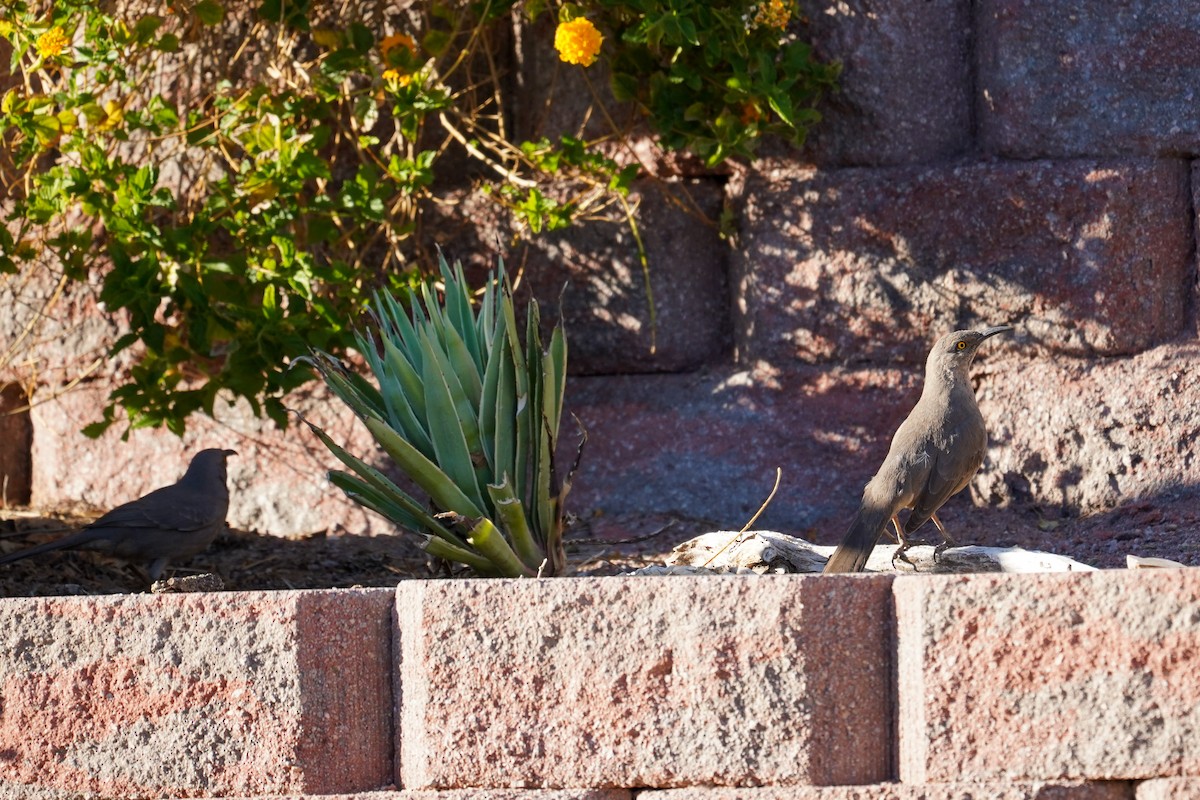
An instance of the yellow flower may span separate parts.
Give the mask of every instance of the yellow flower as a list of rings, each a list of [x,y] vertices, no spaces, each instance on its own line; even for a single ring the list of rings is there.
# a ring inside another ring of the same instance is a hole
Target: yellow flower
[[[600,50],[603,38],[599,31],[588,19],[581,17],[558,25],[555,35],[554,45],[562,61],[583,66],[590,66],[595,62]]]
[[[393,89],[406,86],[412,81],[414,75],[407,73],[403,73],[394,68],[385,70],[381,76],[386,83]]]
[[[759,6],[754,20],[756,25],[762,25],[782,29],[787,27],[793,12],[794,3],[789,0],[765,0]]]
[[[69,46],[70,41],[61,28],[57,26],[40,35],[36,41],[36,49],[41,58],[51,58],[59,55]]]
[[[7,38],[11,37],[15,30],[15,26],[11,21],[4,19],[0,19],[0,37]]]

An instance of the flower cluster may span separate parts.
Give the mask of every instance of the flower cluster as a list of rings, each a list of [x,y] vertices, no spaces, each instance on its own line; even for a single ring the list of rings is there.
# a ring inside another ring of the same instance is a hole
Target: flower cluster
[[[52,58],[61,54],[71,42],[60,27],[54,27],[40,35],[36,41],[36,47],[38,54],[41,58]]]
[[[560,24],[555,33],[554,45],[562,61],[587,67],[595,62],[600,51],[603,37],[593,23],[585,18],[581,17]]]
[[[401,53],[405,52],[409,55],[416,56],[416,43],[410,36],[399,33],[394,33],[382,39],[378,46],[386,68],[382,73],[381,77],[392,90],[409,85],[414,77],[412,73],[398,66],[402,59]],[[390,55],[396,50],[397,56]]]
[[[781,29],[786,28],[792,16],[794,4],[791,0],[765,0],[759,6],[754,20],[756,25],[764,26]]]

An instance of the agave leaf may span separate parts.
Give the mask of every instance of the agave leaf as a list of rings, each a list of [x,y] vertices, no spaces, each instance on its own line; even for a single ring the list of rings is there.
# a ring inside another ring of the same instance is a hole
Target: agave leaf
[[[412,531],[422,531],[426,528],[425,523],[411,515],[398,504],[394,503],[382,492],[374,486],[353,473],[337,470],[331,470],[327,474],[331,483],[340,489],[349,497],[356,502],[367,507],[393,522]]]
[[[498,319],[487,349],[488,357],[481,393],[479,421],[480,435],[485,457],[493,476],[502,475],[511,468],[511,455],[509,461],[498,463],[496,456],[496,441],[498,409],[498,396],[500,389],[500,376],[506,361],[504,321],[502,315]]]
[[[494,564],[485,557],[466,547],[458,547],[444,540],[435,538],[428,538],[423,549],[432,556],[449,561],[465,564],[478,574],[491,577],[499,577],[503,574]]]
[[[409,515],[419,520],[421,526],[436,534],[453,542],[462,543],[460,538],[451,532],[402,489],[394,484],[386,475],[350,453],[336,443],[321,428],[301,418],[310,429],[335,456],[361,478],[381,493],[391,502],[401,507]]]
[[[482,490],[476,475],[476,467],[483,465],[483,452],[479,437],[478,420],[463,395],[463,389],[434,343],[422,332],[425,351],[425,366],[422,376],[430,435],[439,466],[477,502],[484,507]]]
[[[385,405],[377,389],[360,378],[356,381],[350,380],[350,373],[344,369],[334,357],[322,351],[314,350],[314,357],[310,360],[318,369],[326,383],[340,399],[360,416],[373,412],[381,414],[385,412]]]
[[[393,369],[386,355],[381,356],[375,348],[359,333],[356,338],[372,372],[376,377],[386,409],[386,417],[391,425],[428,455],[432,455],[432,446],[422,421],[417,416],[410,402],[410,395],[397,369]],[[388,340],[386,331],[384,337],[385,353],[394,353],[396,358],[411,372],[411,367],[395,346]],[[415,379],[417,396],[421,398],[422,413],[424,404],[419,379]]]
[[[514,492],[520,497],[522,488],[525,484],[524,463],[518,443],[521,436],[520,420],[517,412],[516,373],[510,350],[506,342],[497,346],[497,351],[493,358],[498,363],[496,396],[493,408],[494,452],[493,476],[511,475],[513,479]],[[507,330],[497,330],[498,335],[507,339]],[[506,329],[507,323],[502,320],[499,326]],[[490,410],[485,408],[484,414]]]
[[[545,559],[545,555],[535,541],[529,527],[523,504],[513,493],[511,484],[506,475],[500,484],[489,484],[487,488],[502,524],[512,541],[517,553],[525,565],[535,570],[539,569]]]
[[[444,282],[444,306],[449,323],[448,329],[457,332],[477,374],[483,371],[480,343],[475,325],[476,320],[472,311],[469,291],[460,262],[455,262],[453,269],[448,265],[443,255],[439,251],[439,266]]]
[[[486,375],[487,365],[490,361],[494,339],[494,331],[497,318],[496,309],[496,288],[497,282],[494,275],[490,274],[484,288],[484,293],[476,320],[477,335],[480,345],[481,369]]]
[[[468,543],[477,551],[487,557],[506,577],[533,577],[536,573],[532,569],[524,565],[516,555],[490,519],[481,518],[467,536]]]
[[[364,423],[377,441],[409,477],[413,479],[439,508],[467,517],[475,518],[483,516],[483,503],[470,498],[455,481],[394,430],[381,417],[369,416],[364,419]],[[473,479],[467,486],[474,486]]]
[[[505,324],[513,383],[512,394],[514,401],[511,416],[497,416],[497,452],[501,447],[501,431],[507,427],[512,431],[513,465],[511,473],[515,494],[520,498],[526,498],[528,462],[530,457],[531,411],[529,393],[529,379],[525,364],[524,350],[520,342],[515,316],[511,287],[505,284],[501,303]],[[504,402],[504,394],[498,394],[498,402]],[[507,463],[498,456],[497,461],[501,464]]]
[[[540,334],[540,314],[537,302],[531,299],[528,307],[526,337],[526,361],[528,372],[529,402],[529,423],[528,427],[529,447],[529,460],[532,485],[530,509],[534,529],[544,536],[549,520],[544,514],[548,492],[542,482],[548,468],[545,456],[545,428],[543,418],[542,388],[543,380]]]
[[[567,362],[567,348],[565,335],[560,323],[552,331],[549,347],[543,357],[544,384],[543,389],[543,407],[552,440],[552,447],[557,443],[565,396],[565,389]]]
[[[383,306],[392,336],[381,336],[385,343],[390,341],[400,352],[415,370],[419,371],[422,364],[418,337],[414,324],[409,315],[393,295],[385,293],[376,297],[376,307]],[[414,296],[412,302],[414,317],[420,313]]]
[[[445,345],[445,360],[461,386],[473,413],[477,415],[482,382],[479,368],[456,329],[452,325],[445,327],[443,334]]]

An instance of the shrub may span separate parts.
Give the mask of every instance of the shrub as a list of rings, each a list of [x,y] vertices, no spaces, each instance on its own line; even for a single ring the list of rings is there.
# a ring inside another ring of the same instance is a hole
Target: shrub
[[[134,366],[89,434],[100,435],[124,408],[132,427],[165,425],[180,433],[195,410],[211,412],[219,394],[241,397],[282,425],[287,421],[281,397],[305,376],[284,366],[312,345],[337,353],[354,342],[353,329],[375,289],[400,290],[417,281],[415,232],[449,152],[457,151],[485,167],[478,187],[510,210],[532,235],[569,225],[581,214],[612,213],[636,226],[635,211],[625,199],[638,167],[618,164],[595,142],[571,136],[512,142],[502,113],[505,79],[497,63],[513,14],[550,14],[545,2],[433,2],[416,5],[421,16],[378,22],[336,19],[338,8],[304,0],[266,0],[250,5],[213,0],[171,0],[152,14],[129,16],[89,0],[32,3],[16,0],[0,9],[0,36],[10,44],[12,82],[0,100],[0,182],[11,203],[8,228],[0,229],[0,274],[57,263],[70,281],[96,280],[105,309],[123,315],[129,330],[111,351],[131,350]],[[668,148],[689,149],[713,165],[730,156],[749,156],[762,133],[778,133],[798,143],[817,117],[811,106],[837,70],[817,62],[788,26],[795,6],[782,0],[712,4],[698,0],[592,0],[557,7],[562,57],[579,65],[606,62],[616,98],[638,105]],[[191,93],[177,86],[198,57],[233,52],[216,80]],[[539,188],[546,177],[583,187],[569,199],[553,198]],[[231,47],[230,37],[247,29],[241,47]]]
[[[570,487],[570,474],[563,481],[554,463],[566,381],[567,343],[561,324],[555,326],[543,350],[537,301],[530,301],[524,342],[518,329],[512,296],[502,268],[488,283],[476,312],[459,264],[450,270],[443,258],[439,263],[444,285],[442,303],[428,285],[407,291],[400,300],[385,292],[377,294],[371,307],[372,326],[356,338],[375,379],[374,384],[342,366],[331,354],[316,350],[310,360],[336,395],[356,413],[398,468],[427,495],[428,504],[415,498],[379,470],[343,449],[312,423],[308,426],[351,471],[332,471],[329,478],[351,498],[405,528],[425,532],[427,553],[465,565],[481,575],[525,576],[562,574],[565,564],[562,541],[564,500]]]

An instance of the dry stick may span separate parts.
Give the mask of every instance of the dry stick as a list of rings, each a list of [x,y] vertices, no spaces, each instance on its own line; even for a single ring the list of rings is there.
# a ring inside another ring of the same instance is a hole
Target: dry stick
[[[456,128],[450,122],[444,112],[439,112],[439,119],[449,134],[461,144],[469,153],[494,170],[515,185],[524,188],[532,188],[537,186],[536,182],[522,178],[489,158],[473,144]]]
[[[776,493],[780,484],[782,471],[777,466],[777,472],[774,486],[769,495],[753,516],[740,531],[707,560],[701,566],[705,568],[742,536],[758,519],[772,500]]]

